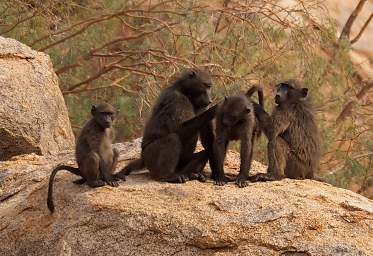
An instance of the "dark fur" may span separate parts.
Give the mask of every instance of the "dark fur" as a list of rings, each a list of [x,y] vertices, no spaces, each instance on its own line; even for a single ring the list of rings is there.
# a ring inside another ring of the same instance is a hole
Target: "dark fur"
[[[147,168],[154,179],[162,181],[171,182],[182,183],[189,179],[205,179],[201,173],[208,159],[212,154],[213,135],[210,120],[214,118],[216,107],[211,108],[207,111],[203,112],[211,102],[208,92],[211,85],[211,79],[209,74],[199,69],[190,69],[186,71],[174,82],[169,87],[162,91],[152,110],[150,117],[146,123],[143,136],[141,158],[131,162],[118,173],[117,177],[122,178],[135,170]],[[194,153],[199,134],[201,137],[201,141],[206,150],[198,153]]]
[[[319,167],[320,153],[320,145],[318,129],[315,120],[313,110],[307,98],[308,92],[308,88],[303,88],[296,80],[290,80],[279,84],[277,87],[277,93],[275,99],[277,105],[270,116],[259,106],[255,104],[256,114],[265,133],[268,139],[268,158],[269,164],[267,174],[258,174],[249,179],[255,181],[278,180],[286,177],[296,179],[315,179],[315,173]]]
[[[259,86],[254,86],[248,90],[246,94],[228,97],[219,105],[216,116],[216,137],[213,148],[216,170],[212,169],[215,184],[220,185],[224,185],[228,180],[224,174],[224,160],[229,142],[233,140],[240,140],[241,145],[240,154],[241,161],[239,174],[236,180],[236,184],[240,187],[244,187],[247,186],[247,180],[252,161],[253,149],[255,138],[259,133],[259,129],[255,115],[252,101],[250,98],[254,92],[258,92],[259,103],[263,108],[263,95],[262,90]]]
[[[78,168],[64,165],[57,166],[52,172],[49,182],[47,205],[50,211],[54,213],[53,194],[53,184],[54,178],[58,171],[62,170],[66,170],[74,174],[83,177],[73,183],[82,184],[86,182],[91,187],[97,187],[104,186],[106,183],[112,186],[118,186],[118,181],[114,178],[113,173],[116,167],[118,159],[118,151],[112,148],[112,143],[114,135],[113,129],[111,127],[114,118],[115,110],[111,105],[105,103],[95,107],[94,105],[91,111],[92,117],[83,128],[78,138],[75,151]]]

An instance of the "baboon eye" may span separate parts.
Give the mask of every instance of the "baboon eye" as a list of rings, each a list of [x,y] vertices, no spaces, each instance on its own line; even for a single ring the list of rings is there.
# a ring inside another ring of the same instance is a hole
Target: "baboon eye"
[[[189,76],[191,78],[195,77],[196,74],[195,71],[191,70],[193,71],[190,71]]]
[[[209,89],[211,88],[211,84],[209,83],[203,83],[204,86]]]

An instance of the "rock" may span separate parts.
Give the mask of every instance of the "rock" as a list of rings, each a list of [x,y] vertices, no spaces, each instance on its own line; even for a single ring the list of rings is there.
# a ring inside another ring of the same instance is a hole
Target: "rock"
[[[13,39],[0,37],[0,139],[0,160],[4,160],[16,155],[34,153],[43,155],[53,153],[72,148],[74,144],[74,138],[63,97],[58,85],[58,79],[53,69],[49,56],[43,53],[34,51],[29,47]]]
[[[216,186],[210,181],[203,183],[193,181],[182,184],[171,184],[151,181],[146,171],[133,174],[117,188],[107,186],[96,189],[89,189],[86,185],[80,186],[71,183],[76,177],[70,174],[59,174],[56,178],[54,193],[56,209],[55,214],[50,214],[46,206],[48,176],[52,167],[59,162],[72,163],[73,153],[69,152],[55,157],[30,155],[19,157],[15,160],[0,163],[0,235],[0,255],[181,255],[355,255],[373,255],[373,202],[353,192],[310,180],[299,181],[286,179],[281,181],[251,184],[242,190],[231,183],[223,187]],[[139,140],[131,143],[117,144],[121,154],[121,167],[127,161],[138,156],[139,150]],[[229,152],[227,165],[232,173],[238,174],[237,154]],[[263,171],[266,167],[254,162],[254,171]]]

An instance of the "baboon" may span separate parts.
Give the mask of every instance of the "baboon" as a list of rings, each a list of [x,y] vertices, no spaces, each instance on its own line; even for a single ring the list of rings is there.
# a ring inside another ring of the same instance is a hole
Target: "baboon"
[[[296,179],[315,179],[322,180],[319,178],[315,178],[314,174],[318,168],[320,156],[320,146],[318,129],[315,120],[313,111],[308,98],[308,89],[301,86],[300,82],[294,80],[290,80],[278,84],[275,99],[276,106],[271,115],[267,114],[263,108],[257,104],[254,104],[255,112],[263,130],[268,140],[267,151],[268,149],[268,170],[266,174],[258,174],[248,178],[252,181],[263,181],[278,180],[286,177]]]
[[[91,112],[92,118],[86,123],[81,132],[76,143],[75,154],[78,168],[65,165],[59,165],[52,171],[49,182],[47,205],[50,211],[53,213],[55,208],[53,201],[53,184],[54,178],[58,171],[62,170],[66,170],[74,174],[83,177],[80,179],[73,182],[79,184],[87,183],[91,188],[103,186],[107,183],[111,186],[118,186],[118,179],[113,176],[118,160],[118,150],[112,147],[112,143],[114,136],[114,132],[111,127],[115,116],[115,110],[111,105],[104,103],[97,106],[92,106]]]
[[[145,126],[141,147],[141,158],[131,162],[118,173],[116,177],[123,178],[135,170],[146,168],[150,171],[152,178],[162,181],[174,183],[183,183],[190,179],[198,179],[204,182],[205,178],[201,173],[209,157],[212,157],[212,148],[214,137],[210,122],[215,116],[216,107],[213,107],[203,112],[211,102],[209,94],[209,90],[212,84],[210,75],[207,72],[200,69],[188,69],[181,74],[170,86],[163,90],[153,108],[150,116]],[[194,153],[199,135],[205,150],[197,153]]]
[[[242,94],[236,96],[226,97],[224,101],[219,106],[216,112],[216,137],[213,148],[216,171],[212,170],[215,181],[215,184],[222,186],[228,181],[224,174],[224,160],[229,142],[232,140],[240,140],[240,157],[241,161],[239,174],[235,182],[239,187],[243,187],[247,186],[247,180],[249,172],[251,166],[253,150],[255,138],[259,135],[260,132],[254,112],[253,104],[251,97],[254,92],[258,92],[259,105],[263,107],[263,93],[261,87],[257,86],[254,86],[247,91],[246,95]]]

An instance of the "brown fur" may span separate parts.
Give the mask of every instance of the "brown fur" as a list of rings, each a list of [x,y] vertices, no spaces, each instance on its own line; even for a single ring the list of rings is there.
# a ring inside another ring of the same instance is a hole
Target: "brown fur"
[[[244,96],[244,94],[228,97],[218,106],[216,117],[216,137],[213,150],[214,152],[214,159],[216,162],[216,170],[212,169],[215,184],[222,186],[228,180],[224,174],[224,159],[226,155],[226,151],[230,141],[235,140],[240,140],[241,145],[240,154],[241,161],[239,174],[236,180],[236,184],[240,187],[244,187],[247,186],[247,180],[252,161],[254,143],[254,139],[259,132],[252,102],[250,98],[254,92],[258,92],[260,105],[263,106],[263,96],[261,88],[257,86],[253,86]]]
[[[74,174],[82,177],[82,179],[75,181],[76,184],[82,184],[86,182],[91,187],[97,187],[104,186],[106,183],[112,186],[118,186],[118,181],[114,178],[113,173],[116,167],[118,160],[118,151],[112,148],[112,142],[114,137],[114,133],[111,126],[114,119],[115,109],[110,105],[105,103],[95,107],[94,105],[91,111],[92,117],[83,128],[78,138],[75,152],[78,168],[64,165],[57,166],[52,172],[50,177],[49,184],[47,204],[50,211],[54,213],[53,194],[53,184],[54,178],[58,171],[63,170],[67,170]]]
[[[189,69],[182,73],[169,87],[162,91],[145,126],[142,144],[141,158],[131,162],[118,173],[117,177],[122,178],[135,170],[147,168],[154,179],[162,181],[171,182],[182,183],[189,179],[193,178],[204,179],[201,172],[211,154],[213,139],[212,130],[209,123],[212,118],[214,118],[216,108],[211,108],[207,111],[203,112],[207,106],[211,103],[208,91],[211,85],[211,79],[209,74],[199,69]],[[199,134],[206,150],[198,153],[194,153]]]
[[[256,114],[269,141],[267,145],[269,166],[267,174],[259,174],[250,178],[251,181],[264,180],[278,180],[286,177],[296,179],[314,179],[314,175],[319,166],[320,152],[320,146],[318,129],[315,120],[313,110],[307,98],[308,89],[301,86],[300,83],[294,80],[290,80],[279,84],[277,87],[277,92],[275,100],[277,105],[270,116],[261,108],[256,105]]]

